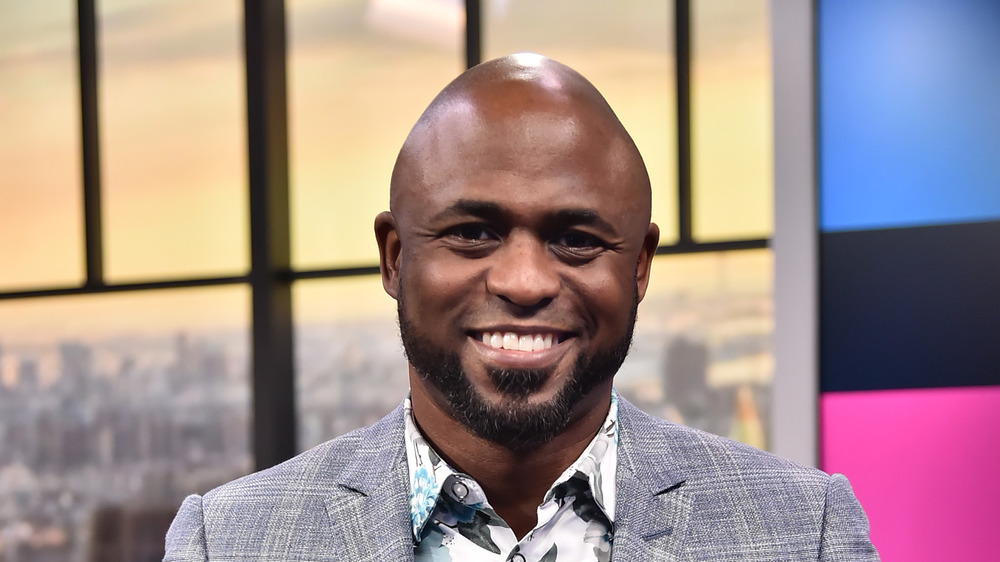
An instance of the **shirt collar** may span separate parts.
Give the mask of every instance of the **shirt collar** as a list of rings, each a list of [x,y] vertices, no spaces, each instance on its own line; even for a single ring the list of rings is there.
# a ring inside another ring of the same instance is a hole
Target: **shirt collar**
[[[442,487],[448,477],[459,474],[443,460],[421,433],[413,417],[411,400],[408,395],[404,402],[404,435],[409,473],[411,518],[415,542],[419,542],[423,528],[427,523],[439,499]],[[543,503],[550,500],[558,486],[575,477],[586,479],[596,502],[611,522],[614,522],[615,502],[615,480],[617,464],[618,428],[618,401],[617,392],[613,390],[608,414],[597,434],[578,459],[559,476],[547,492]]]

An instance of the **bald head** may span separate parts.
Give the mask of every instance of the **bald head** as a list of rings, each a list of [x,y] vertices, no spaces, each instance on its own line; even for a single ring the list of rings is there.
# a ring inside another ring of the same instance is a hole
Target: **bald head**
[[[536,54],[517,54],[485,62],[461,74],[439,93],[420,117],[403,144],[392,175],[390,194],[390,209],[396,211],[410,192],[438,180],[435,173],[448,158],[475,158],[481,166],[519,166],[514,158],[586,149],[589,144],[598,143],[604,147],[600,159],[613,183],[627,185],[627,196],[635,200],[640,217],[649,220],[650,197],[649,179],[642,159],[633,141],[603,96],[587,79],[566,65]],[[520,162],[529,167],[532,162]]]

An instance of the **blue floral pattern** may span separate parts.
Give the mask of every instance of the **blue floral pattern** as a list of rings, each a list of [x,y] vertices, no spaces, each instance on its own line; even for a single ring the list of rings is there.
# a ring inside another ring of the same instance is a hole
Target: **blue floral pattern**
[[[424,466],[420,466],[413,474],[411,481],[411,511],[414,523],[425,521],[430,514],[435,505],[438,493],[435,481],[430,471]]]
[[[552,485],[538,508],[538,525],[519,542],[510,527],[494,511],[478,483],[469,476],[456,471],[431,447],[414,422],[409,397],[405,403],[405,438],[411,488],[410,503],[414,537],[414,553],[416,562],[487,561],[507,561],[515,552],[531,562],[609,562],[612,548],[618,435],[617,420],[617,393],[613,392],[609,412],[601,430],[583,453]]]

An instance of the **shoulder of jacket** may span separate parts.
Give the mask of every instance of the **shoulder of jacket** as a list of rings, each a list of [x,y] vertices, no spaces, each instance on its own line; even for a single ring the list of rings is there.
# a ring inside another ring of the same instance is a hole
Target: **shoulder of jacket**
[[[272,467],[246,475],[215,488],[204,495],[205,510],[232,501],[243,501],[250,496],[258,503],[268,498],[280,498],[292,493],[300,495],[314,491],[319,494],[325,494],[329,486],[334,484],[345,472],[357,471],[358,455],[383,452],[395,441],[402,441],[401,421],[399,408],[375,424],[360,428],[320,444],[290,459]]]
[[[671,462],[687,476],[692,477],[702,474],[708,477],[736,473],[747,475],[779,475],[805,481],[814,481],[816,485],[826,487],[830,476],[817,468],[806,466],[734,440],[704,431],[652,416],[625,402],[625,407],[620,406],[620,419],[623,442],[628,446],[646,451],[650,450],[667,451]]]

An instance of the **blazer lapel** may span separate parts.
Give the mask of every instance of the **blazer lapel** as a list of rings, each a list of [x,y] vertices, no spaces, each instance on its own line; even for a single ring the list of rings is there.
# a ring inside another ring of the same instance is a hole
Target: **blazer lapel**
[[[666,436],[661,436],[662,430],[649,422],[649,418],[619,396],[619,436],[620,442],[616,481],[616,506],[614,540],[612,560],[618,562],[639,560],[657,562],[681,560],[693,503],[684,491],[684,476],[676,469],[677,460],[670,457]]]
[[[412,529],[409,514],[409,487],[404,446],[402,408],[400,407],[377,424],[359,432],[353,460],[332,479],[326,502],[335,547],[338,555],[353,562],[413,561]],[[677,470],[678,462],[669,452],[668,438],[650,418],[619,397],[620,442],[616,481],[615,533],[612,560],[616,562],[663,562],[681,560],[693,503],[683,490],[685,477]]]
[[[354,462],[338,476],[326,498],[326,506],[333,527],[334,543],[344,559],[358,562],[413,561],[413,543],[409,504],[409,487],[404,446],[402,408],[400,407],[376,425],[362,431]]]

